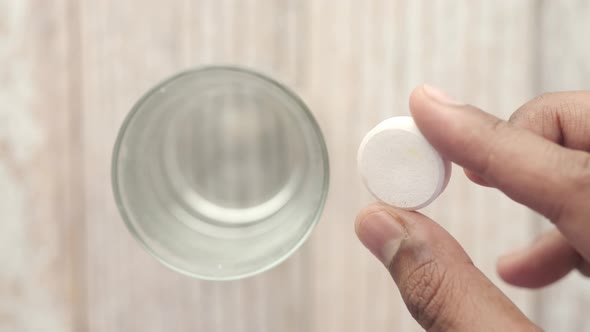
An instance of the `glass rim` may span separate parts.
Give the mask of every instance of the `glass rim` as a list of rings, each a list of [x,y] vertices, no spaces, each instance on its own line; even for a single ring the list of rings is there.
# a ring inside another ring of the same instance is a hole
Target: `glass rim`
[[[289,87],[268,75],[253,69],[232,65],[204,65],[183,70],[162,80],[147,91],[134,104],[124,119],[118,130],[112,154],[111,169],[111,185],[117,209],[131,235],[143,248],[147,252],[158,261],[173,271],[197,279],[215,281],[225,281],[242,279],[262,273],[271,269],[282,263],[295,253],[307,240],[318,223],[324,209],[329,191],[330,169],[328,149],[321,129],[313,114],[301,98]],[[297,105],[298,110],[304,114],[307,121],[311,126],[318,139],[321,157],[324,164],[322,190],[319,202],[314,207],[314,213],[309,224],[296,243],[287,251],[262,267],[248,272],[228,276],[218,277],[193,272],[178,266],[170,262],[162,255],[145,241],[127,213],[127,209],[123,201],[119,186],[118,165],[121,146],[130,123],[140,112],[144,103],[158,91],[167,85],[183,77],[190,75],[196,75],[213,71],[223,71],[249,75],[271,84],[276,87]]]

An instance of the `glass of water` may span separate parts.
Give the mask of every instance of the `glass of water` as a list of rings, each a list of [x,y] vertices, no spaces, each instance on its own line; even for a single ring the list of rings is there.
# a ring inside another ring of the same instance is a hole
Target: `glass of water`
[[[319,219],[328,192],[329,170],[327,150],[319,127],[305,104],[285,86],[268,77],[247,69],[232,67],[206,67],[180,73],[159,84],[141,98],[128,115],[119,133],[113,154],[112,177],[115,199],[122,216],[131,233],[150,253],[167,266],[179,272],[202,279],[225,280],[247,277],[269,269],[287,258],[303,243]]]

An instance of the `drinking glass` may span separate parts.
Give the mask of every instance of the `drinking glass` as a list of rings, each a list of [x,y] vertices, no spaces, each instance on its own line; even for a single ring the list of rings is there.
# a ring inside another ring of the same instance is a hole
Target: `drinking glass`
[[[312,114],[299,97],[285,86],[266,76],[251,70],[237,67],[204,67],[179,73],[154,87],[137,102],[123,123],[116,141],[112,165],[112,183],[117,206],[129,230],[148,252],[170,268],[193,277],[215,280],[239,279],[262,272],[280,263],[293,253],[306,239],[319,219],[328,192],[329,168],[327,151],[321,131]]]

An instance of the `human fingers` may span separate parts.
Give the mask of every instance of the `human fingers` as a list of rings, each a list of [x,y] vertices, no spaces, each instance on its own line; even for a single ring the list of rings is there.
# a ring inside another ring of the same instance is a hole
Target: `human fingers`
[[[510,116],[509,122],[521,128],[524,128],[546,139],[568,148],[577,150],[590,151],[590,91],[572,91],[566,92],[545,93],[524,104]]]
[[[590,244],[587,240],[590,235],[590,153],[564,148],[530,131],[501,120],[472,106],[452,102],[438,91],[428,87],[420,87],[414,90],[410,99],[410,107],[416,123],[424,135],[435,148],[448,159],[472,171],[488,184],[499,189],[516,201],[526,205],[548,217],[586,260],[590,259]]]
[[[561,92],[545,93],[535,98],[518,108],[512,115],[508,121],[516,126],[530,131],[553,142],[568,148],[586,151],[590,151],[590,91],[571,91],[567,92]],[[466,176],[475,183],[485,186],[490,186],[487,182],[472,171],[465,169]]]
[[[502,279],[511,284],[517,286],[531,288],[537,288],[542,287],[557,281],[582,264],[583,259],[562,234],[555,229],[545,233],[530,245],[523,249],[511,253],[500,258],[497,265],[498,273]]]
[[[534,331],[538,330],[510,300],[475,267],[465,252],[453,237],[435,222],[420,213],[401,210],[376,204],[362,210],[356,221],[356,232],[361,241],[389,270],[411,314],[423,328],[429,331]]]
[[[542,94],[521,106],[510,117],[509,122],[518,127],[528,130],[541,137],[568,148],[586,151],[590,151],[590,91],[568,91]],[[589,263],[580,256],[563,235],[557,230],[553,230],[544,234],[532,244],[527,247],[500,258],[497,267],[499,275],[507,282],[517,286],[532,288],[542,287],[558,280],[576,268],[584,275],[590,275]],[[464,170],[470,180],[480,185],[489,186],[487,182],[469,169]]]

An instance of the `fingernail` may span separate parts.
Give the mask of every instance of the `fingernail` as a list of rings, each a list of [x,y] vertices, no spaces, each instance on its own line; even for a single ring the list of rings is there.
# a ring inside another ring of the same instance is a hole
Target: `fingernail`
[[[457,101],[453,98],[443,91],[437,88],[430,85],[424,84],[423,86],[423,90],[428,97],[439,103],[447,105],[454,106],[464,105],[465,104]]]
[[[383,264],[388,265],[396,254],[405,235],[404,229],[400,223],[390,213],[383,211],[368,214],[363,219],[358,221],[356,229],[357,235],[361,241]]]

